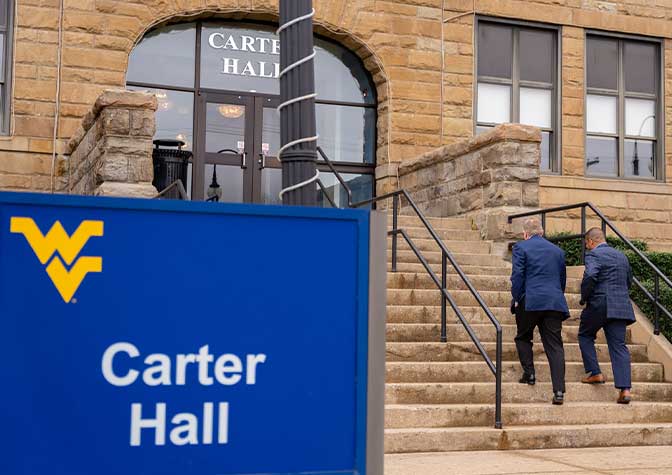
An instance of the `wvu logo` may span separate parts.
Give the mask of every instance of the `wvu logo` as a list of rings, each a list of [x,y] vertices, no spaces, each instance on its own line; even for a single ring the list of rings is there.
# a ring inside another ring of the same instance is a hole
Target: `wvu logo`
[[[47,273],[58,291],[65,302],[69,303],[85,277],[89,273],[97,273],[102,272],[102,257],[78,256],[81,251],[91,237],[103,237],[103,221],[83,221],[71,236],[66,233],[60,221],[56,221],[47,234],[44,236],[32,218],[20,217],[12,217],[10,223],[10,232],[24,235],[42,265],[49,263],[46,267]],[[64,266],[63,261],[70,267],[70,271]],[[59,255],[53,256],[57,250]]]

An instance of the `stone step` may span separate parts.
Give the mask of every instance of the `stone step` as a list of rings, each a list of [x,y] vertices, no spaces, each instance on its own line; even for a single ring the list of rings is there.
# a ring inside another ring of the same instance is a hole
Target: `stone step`
[[[505,262],[499,262],[497,266],[488,266],[466,265],[459,263],[462,270],[469,278],[480,275],[487,276],[494,276],[496,275],[509,277],[511,274],[511,266]],[[423,265],[419,261],[415,263],[399,262],[397,264],[397,272],[408,273],[417,273],[421,275],[428,275]],[[441,267],[440,263],[430,264],[430,268],[440,277]],[[448,265],[448,274],[456,275],[457,273],[451,265]],[[391,260],[388,259],[388,274],[395,274],[391,269]],[[390,251],[388,247],[388,257],[390,256]]]
[[[443,242],[449,252],[453,254],[465,253],[474,254],[490,254],[491,250],[491,243],[484,241],[475,241],[463,240],[459,234],[453,235],[453,240],[444,240]],[[427,252],[439,252],[440,248],[437,242],[433,239],[429,239],[411,238],[412,243],[420,250],[424,253]],[[398,239],[397,250],[410,250],[411,248],[405,238],[401,237]],[[388,250],[392,249],[392,237],[388,237]]]
[[[440,336],[440,324],[411,324],[388,324],[386,330],[386,341],[391,342],[437,342]],[[452,342],[465,342],[470,340],[465,328],[461,323],[447,324],[447,341]],[[470,326],[482,342],[496,342],[496,332],[493,324],[475,324]],[[565,343],[578,342],[578,325],[563,325],[562,335]],[[502,324],[502,337],[504,342],[513,341],[517,333],[516,324]],[[606,339],[602,331],[597,334],[597,343],[606,343]],[[631,332],[629,327],[626,331],[626,342],[631,343]],[[534,340],[537,344],[541,342],[539,331],[536,329]]]
[[[457,262],[460,266],[464,265],[481,266],[510,266],[510,264],[503,260],[501,257],[489,254],[465,253],[457,253],[448,248],[452,253]],[[419,263],[419,260],[413,251],[409,250],[399,249],[397,253],[397,258],[398,262],[411,263]],[[441,264],[441,251],[423,251],[422,256],[431,264]],[[391,262],[391,248],[388,247],[387,252],[388,262]]]
[[[511,263],[504,260],[499,257],[497,264],[493,266],[467,265],[458,262],[464,272],[470,279],[479,276],[491,276],[502,275],[510,277],[511,273]],[[415,262],[406,262],[398,261],[397,266],[397,272],[406,273],[417,273],[425,276],[427,273],[423,265],[419,261]],[[582,279],[584,267],[571,266],[567,268],[567,275],[568,279]],[[441,270],[440,260],[435,263],[431,263],[430,267],[439,275]],[[394,274],[391,270],[390,250],[388,247],[388,273]],[[454,274],[455,272],[449,264],[448,269],[448,274]]]
[[[393,273],[389,272],[387,275],[387,289],[437,289],[437,286],[428,273],[409,273],[399,272]],[[509,292],[511,287],[509,275],[474,275],[468,276],[470,283],[479,291],[504,291]],[[453,290],[466,290],[467,288],[462,278],[457,275],[453,274],[447,276],[446,283],[447,288]],[[580,293],[580,288],[581,280],[572,278],[567,280],[566,292],[576,294]],[[436,274],[438,278],[441,278],[440,274]]]
[[[391,383],[412,383],[487,382],[493,381],[493,376],[489,368],[482,362],[387,362],[386,367],[386,382]],[[663,366],[658,363],[641,362],[632,364],[632,378],[634,382],[663,382]],[[503,361],[503,373],[502,377],[504,382],[517,382],[522,373],[519,361]],[[539,383],[550,382],[550,372],[547,359],[541,355],[535,362],[536,375]],[[566,381],[579,381],[585,374],[583,364],[579,362],[566,362]],[[612,364],[604,362],[600,367],[608,381],[613,381]]]
[[[512,450],[535,449],[573,448],[620,446],[672,445],[672,423],[638,423],[631,424],[564,425],[548,426],[511,426],[501,430],[486,428],[399,429],[389,429],[385,431],[385,453],[392,453],[434,452],[472,450]]]
[[[484,361],[473,342],[454,342],[442,343],[438,342],[410,343],[388,342],[386,346],[386,358],[387,362],[398,361],[414,362],[425,361]],[[630,344],[629,348],[633,362],[648,362],[646,345]],[[582,361],[578,343],[565,343],[564,348],[566,361]],[[517,351],[513,342],[503,342],[502,355],[503,360],[514,361],[518,359]],[[607,344],[595,344],[599,362],[606,362],[610,361]],[[496,343],[483,342],[483,347],[494,363]],[[535,355],[543,354],[543,345],[534,345],[533,350]]]
[[[456,235],[460,240],[469,241],[482,241],[480,233],[478,230],[470,230],[454,228],[453,229],[447,228],[442,229],[435,229],[434,231],[440,239],[447,241],[456,238]],[[414,239],[431,239],[431,235],[425,227],[405,226],[400,226],[399,228],[404,230],[408,236]],[[388,231],[392,229],[391,226],[388,226]],[[403,236],[398,239],[403,240]]]
[[[386,383],[386,404],[466,404],[494,404],[495,398],[494,374],[490,382],[415,383]],[[551,406],[552,387],[550,382],[539,382],[534,386],[512,382],[502,382],[502,402],[521,404],[545,403]],[[618,391],[609,383],[602,385],[590,385],[567,381],[565,399],[567,403],[580,402],[604,402],[616,405]],[[672,383],[638,382],[633,384],[632,395],[634,401],[655,402],[672,402]]]
[[[442,297],[441,292],[437,289],[387,289],[387,301],[388,305],[431,306],[440,306]],[[486,305],[493,307],[510,307],[511,295],[509,291],[480,291],[479,293],[483,299]],[[462,290],[449,290],[449,293],[459,307],[473,305],[477,303],[470,291]],[[580,298],[579,294],[567,294],[566,297],[568,305],[570,309],[577,309],[581,308],[579,304]]]
[[[567,403],[562,406],[554,406],[548,403],[524,404],[502,404],[502,420],[505,428],[524,425],[553,425],[561,422],[566,425],[604,424],[628,424],[661,422],[666,423],[672,422],[672,402],[640,402],[636,401],[627,406],[596,402],[579,402]],[[493,404],[446,404],[444,405],[386,405],[385,410],[385,427],[389,429],[422,428],[474,427],[489,427],[494,422],[495,408]]]
[[[467,218],[438,218],[432,217],[427,219],[432,227],[437,230],[442,229],[474,230],[475,228],[472,224],[471,220]],[[397,225],[399,228],[404,227],[424,227],[424,225],[417,215],[398,215]],[[388,227],[391,227],[393,220],[391,213],[387,218]]]
[[[387,305],[387,323],[440,323],[441,307],[438,305],[418,305],[414,306],[406,305]],[[491,324],[485,313],[480,307],[476,306],[472,303],[469,305],[460,305],[460,310],[470,325],[485,323]],[[502,324],[515,324],[515,316],[510,313],[510,306],[504,307],[489,306],[489,309],[496,319]],[[565,325],[578,325],[581,309],[570,309],[571,318],[564,322]],[[447,323],[458,323],[458,319],[448,305],[447,312]]]

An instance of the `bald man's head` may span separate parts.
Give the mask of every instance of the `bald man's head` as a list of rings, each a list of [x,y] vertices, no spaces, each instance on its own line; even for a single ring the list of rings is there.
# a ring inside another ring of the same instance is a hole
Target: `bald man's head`
[[[604,232],[599,228],[595,227],[588,230],[585,235],[586,247],[588,250],[592,250],[600,244],[605,243],[606,239]]]

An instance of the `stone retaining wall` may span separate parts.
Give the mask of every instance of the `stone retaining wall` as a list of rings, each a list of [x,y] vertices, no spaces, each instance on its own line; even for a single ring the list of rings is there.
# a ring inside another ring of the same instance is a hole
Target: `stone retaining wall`
[[[153,178],[152,159],[152,141],[155,130],[155,113],[157,106],[157,100],[153,94],[120,90],[106,90],[97,98],[92,109],[84,118],[80,126],[66,146],[65,155],[59,162],[58,172],[60,184],[59,191],[73,194],[139,197],[151,197],[158,193],[151,183]]]
[[[509,214],[529,209],[536,209],[539,205],[539,169],[541,133],[534,127],[506,124],[474,138],[425,153],[416,159],[380,169],[377,174],[379,190],[390,191],[398,186],[407,190],[420,209],[428,215],[444,217],[461,215],[472,217],[485,239],[504,240],[516,237],[506,220]]]

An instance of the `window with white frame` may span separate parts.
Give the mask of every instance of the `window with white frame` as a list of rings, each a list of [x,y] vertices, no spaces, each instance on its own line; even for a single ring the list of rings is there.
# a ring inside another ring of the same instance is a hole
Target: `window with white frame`
[[[660,43],[589,34],[586,43],[586,176],[649,179],[662,178],[659,163],[659,125],[658,121],[660,78]]]
[[[515,24],[478,19],[477,56],[476,133],[480,133],[498,124],[510,122],[536,126],[542,129],[541,160],[541,170],[547,172],[559,172],[557,156],[558,141],[556,113],[557,109],[557,29]]]

